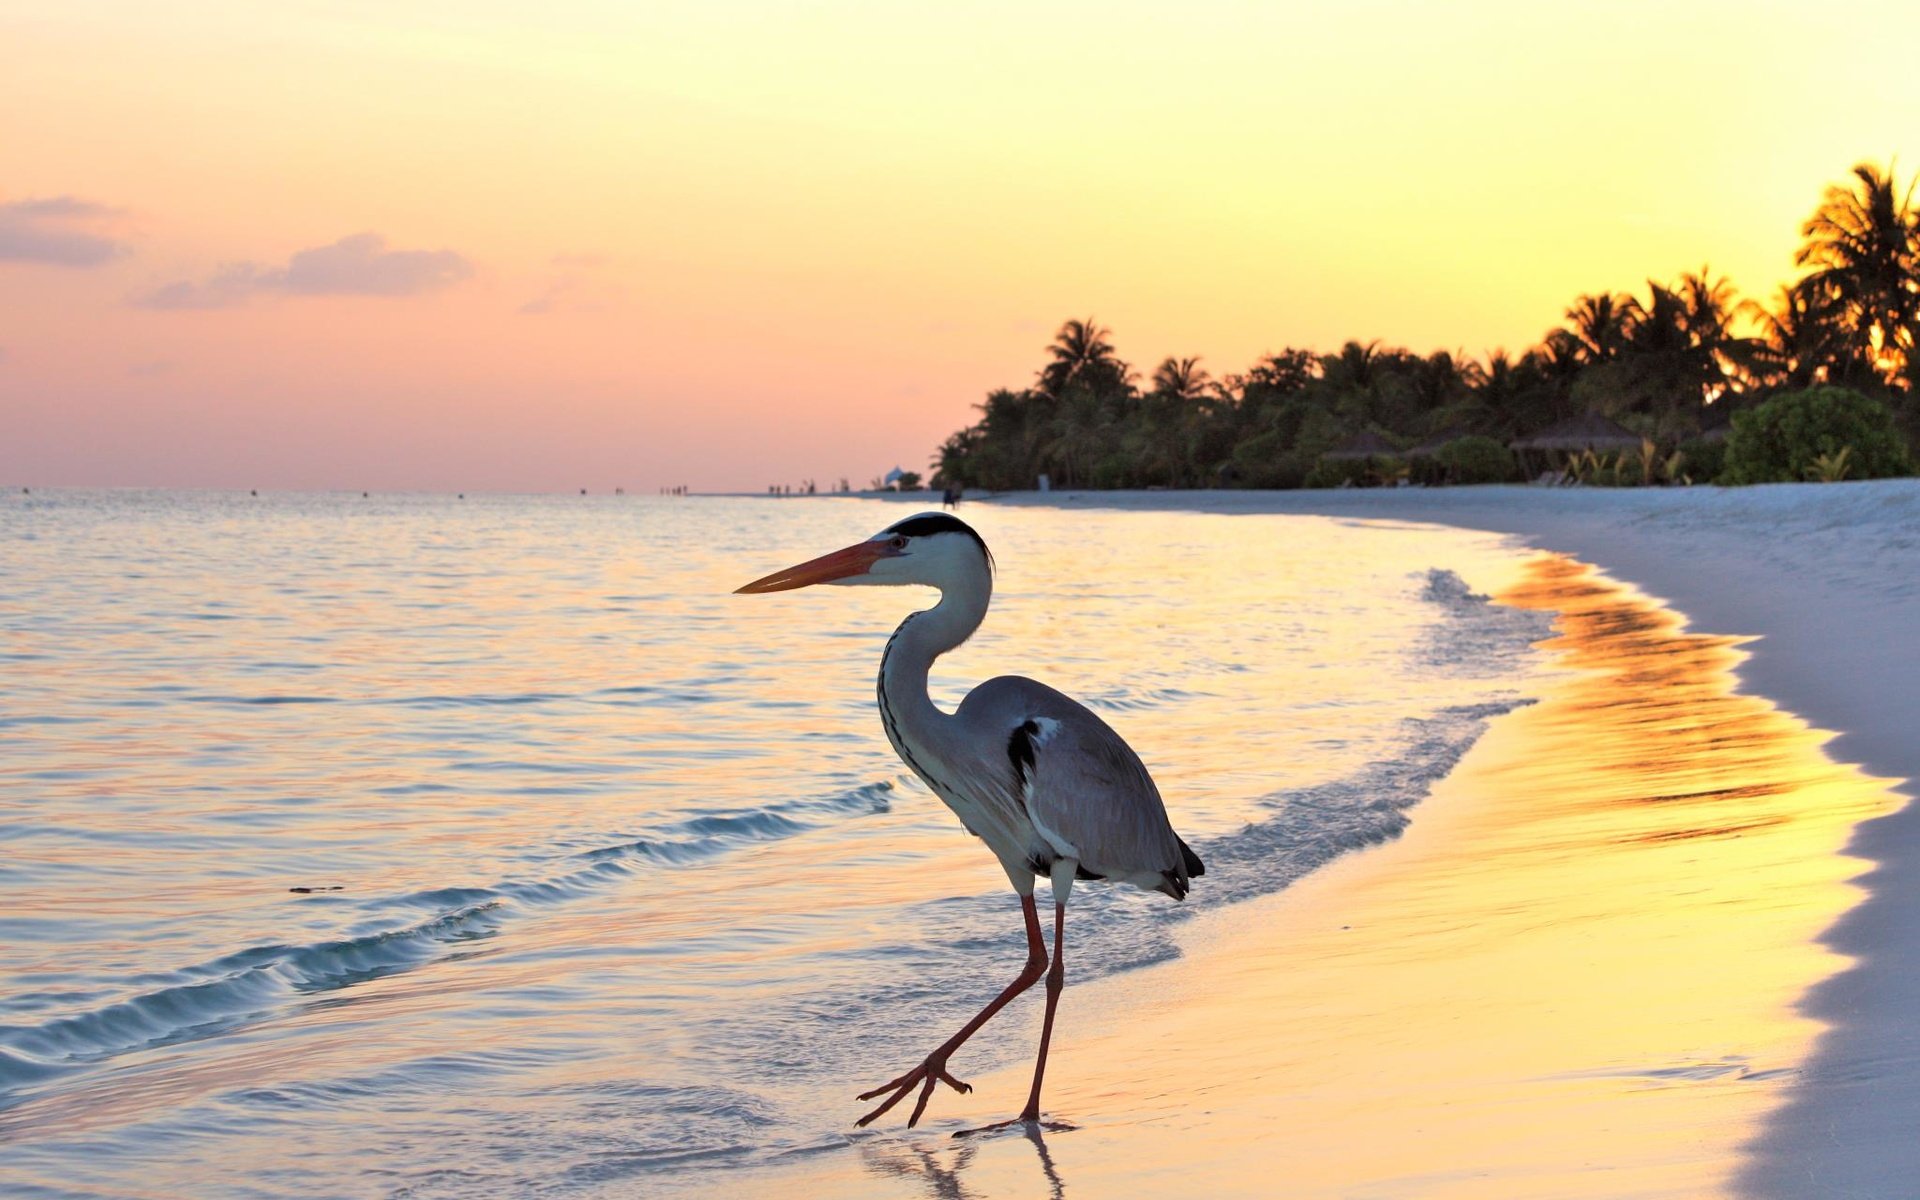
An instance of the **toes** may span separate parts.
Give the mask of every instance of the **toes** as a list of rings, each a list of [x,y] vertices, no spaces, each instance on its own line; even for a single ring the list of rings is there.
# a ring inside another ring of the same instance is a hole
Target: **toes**
[[[900,1101],[911,1089],[911,1082],[897,1088],[892,1095],[868,1114],[857,1121],[857,1126],[864,1127],[886,1113]],[[861,1099],[866,1099],[886,1089],[882,1088]]]
[[[893,1090],[903,1090],[912,1086],[920,1077],[925,1069],[921,1067],[859,1095],[858,1100],[869,1100]]]
[[[896,1095],[859,1119],[856,1123],[857,1127],[865,1127],[884,1115],[901,1097]]]
[[[906,1097],[916,1085],[920,1085],[920,1094],[907,1124],[910,1128],[915,1126],[924,1113],[936,1084],[944,1083],[960,1094],[971,1093],[971,1086],[948,1072],[943,1061],[930,1060],[894,1080],[859,1095],[858,1100],[867,1101],[885,1095],[886,1099],[871,1112],[856,1122],[857,1127],[864,1127],[879,1118]]]
[[[918,1100],[908,1122],[908,1128],[914,1128],[923,1115],[938,1080],[936,1075],[930,1073],[926,1078],[920,1092]]]

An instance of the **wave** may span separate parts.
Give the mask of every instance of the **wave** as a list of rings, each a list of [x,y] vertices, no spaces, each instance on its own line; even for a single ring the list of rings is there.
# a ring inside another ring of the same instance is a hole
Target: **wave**
[[[1146,710],[1188,703],[1197,700],[1212,698],[1209,693],[1166,687],[1134,690],[1123,686],[1117,686],[1082,695],[1080,699],[1089,708],[1116,712]]]
[[[883,780],[827,796],[753,809],[707,813],[663,826],[652,832],[553,856],[558,870],[539,878],[504,881],[488,886],[445,887],[368,899],[356,907],[380,915],[425,908],[433,915],[397,928],[303,945],[269,943],[168,972],[142,976],[133,982],[158,985],[133,997],[31,1026],[0,1026],[0,1107],[10,1092],[76,1066],[91,1064],[129,1052],[220,1035],[269,1017],[298,996],[339,989],[423,966],[465,943],[494,935],[511,906],[531,907],[561,903],[597,891],[642,870],[698,864],[750,845],[797,836],[855,813],[888,811],[895,783]]]
[[[1474,592],[1459,575],[1449,570],[1434,568],[1425,572],[1419,598],[1439,608],[1446,618],[1428,628],[1416,651],[1420,663],[1457,677],[1488,678],[1513,672],[1515,655],[1550,635],[1553,617],[1549,612],[1498,605],[1488,595]]]
[[[89,1063],[130,1051],[223,1033],[274,1011],[289,997],[341,988],[413,967],[438,955],[445,945],[490,935],[499,902],[490,900],[467,905],[404,928],[314,944],[259,946],[174,973],[179,982],[91,1011],[59,1018],[34,1027],[0,1029],[12,1070],[0,1062],[0,1081],[14,1073],[28,1079],[57,1071],[61,1066]]]

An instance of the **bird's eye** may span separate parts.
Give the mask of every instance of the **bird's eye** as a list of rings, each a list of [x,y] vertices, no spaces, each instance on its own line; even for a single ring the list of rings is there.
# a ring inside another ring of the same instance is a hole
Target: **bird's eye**
[[[897,551],[904,551],[908,544],[908,538],[903,535],[895,535],[890,541],[890,546]]]

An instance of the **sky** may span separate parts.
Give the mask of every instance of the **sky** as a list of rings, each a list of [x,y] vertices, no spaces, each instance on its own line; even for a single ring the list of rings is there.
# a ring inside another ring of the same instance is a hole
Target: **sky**
[[[1218,376],[1290,345],[1330,351],[1349,338],[1472,355],[1533,345],[1580,292],[1637,289],[1707,265],[1760,299],[1791,278],[1799,225],[1856,161],[1920,168],[1920,4],[1710,0],[1554,5],[1526,2],[902,2],[362,0],[0,0],[0,484],[542,491],[744,490],[920,469],[991,388],[1031,382],[1061,321],[1093,317],[1143,373],[1167,355],[1197,355]]]

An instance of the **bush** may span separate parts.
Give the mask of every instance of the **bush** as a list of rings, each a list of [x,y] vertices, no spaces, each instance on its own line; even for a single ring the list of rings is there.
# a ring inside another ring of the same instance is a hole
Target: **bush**
[[[1682,443],[1679,450],[1683,457],[1679,469],[1695,483],[1704,483],[1716,480],[1725,471],[1727,440],[1710,440],[1695,438]]]
[[[1278,432],[1269,431],[1253,436],[1235,447],[1232,460],[1232,474],[1235,486],[1264,489],[1289,489],[1301,487],[1311,465],[1296,451],[1287,450]]]
[[[1448,442],[1439,448],[1435,456],[1440,465],[1445,468],[1448,480],[1460,484],[1498,483],[1512,481],[1516,475],[1516,463],[1513,455],[1508,448],[1492,438],[1483,436],[1466,436]]]
[[[1799,481],[1808,477],[1822,459],[1829,464],[1846,449],[1847,477],[1862,479],[1912,474],[1912,462],[1887,405],[1845,388],[1825,386],[1775,396],[1754,409],[1735,414],[1726,449],[1725,470],[1719,481],[1734,484]]]
[[[1089,485],[1096,489],[1110,490],[1137,486],[1134,460],[1126,454],[1114,453],[1104,457],[1095,464],[1089,474]]]

